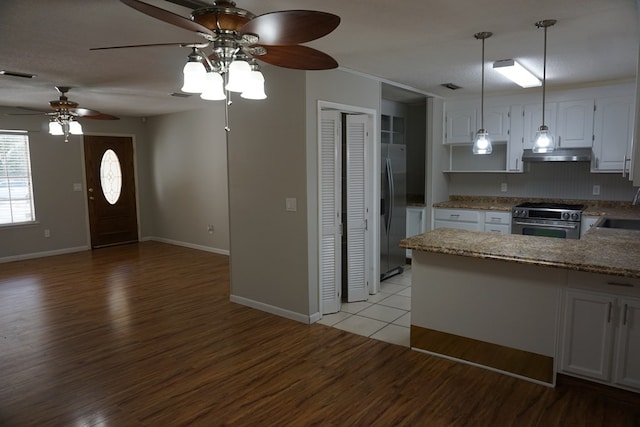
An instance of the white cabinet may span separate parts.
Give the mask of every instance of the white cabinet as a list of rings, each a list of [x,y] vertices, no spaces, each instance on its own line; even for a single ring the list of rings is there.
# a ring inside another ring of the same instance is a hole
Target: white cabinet
[[[622,309],[615,356],[614,383],[638,390],[640,390],[640,299],[624,297],[626,298],[620,298],[619,303]]]
[[[524,147],[524,132],[523,128],[524,124],[524,110],[523,105],[512,105],[510,108],[510,131],[507,149],[507,171],[512,172],[523,172],[522,156]]]
[[[485,211],[484,214],[484,232],[492,232],[506,234],[510,234],[511,228],[511,212],[495,211]]]
[[[563,328],[564,336],[561,352],[561,370],[566,373],[572,373],[607,382],[611,380],[611,348],[613,340],[614,326],[612,319],[614,305],[616,300],[613,296],[569,289],[565,296],[565,315]]]
[[[592,172],[628,172],[630,165],[633,133],[635,105],[633,96],[618,96],[596,99],[596,105],[595,116],[593,149],[595,157],[592,163]]]
[[[472,143],[475,134],[477,130],[476,118],[477,114],[477,108],[465,107],[462,108],[454,107],[447,110],[445,117],[445,143]]]
[[[640,281],[631,279],[577,272],[569,272],[569,287],[565,292],[563,321],[561,335],[559,368],[563,373],[582,377],[629,390],[640,391],[640,297]]]
[[[581,238],[585,235],[585,233],[602,217],[598,216],[589,216],[583,215],[581,221],[580,239]]]
[[[434,211],[434,228],[442,228],[444,227],[462,229],[476,231],[482,231],[483,228],[480,222],[480,212],[474,210],[462,209],[446,209],[436,208]]]
[[[406,209],[406,237],[410,237],[424,233],[426,230],[426,226],[425,219],[426,221],[425,207],[420,207],[408,206]],[[411,250],[406,250],[406,257],[411,259]]]
[[[505,141],[509,141],[510,121],[510,110],[509,106],[485,106],[484,111],[484,129],[487,131],[492,142]],[[478,117],[478,127],[482,126]]]
[[[594,115],[594,99],[586,99],[584,100],[558,102],[557,139],[557,146],[560,148],[583,148],[592,146]]]

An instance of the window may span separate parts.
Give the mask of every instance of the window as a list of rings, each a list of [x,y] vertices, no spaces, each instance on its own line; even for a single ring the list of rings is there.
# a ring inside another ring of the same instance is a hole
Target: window
[[[33,198],[31,170],[28,135],[24,132],[8,131],[0,131],[0,225],[15,224],[35,221],[35,215]]]

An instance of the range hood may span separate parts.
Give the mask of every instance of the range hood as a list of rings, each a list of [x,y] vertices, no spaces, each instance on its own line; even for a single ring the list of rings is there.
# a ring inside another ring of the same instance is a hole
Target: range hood
[[[591,161],[592,152],[592,148],[559,148],[549,153],[533,153],[531,149],[525,149],[523,152],[522,161],[525,162],[587,162]]]

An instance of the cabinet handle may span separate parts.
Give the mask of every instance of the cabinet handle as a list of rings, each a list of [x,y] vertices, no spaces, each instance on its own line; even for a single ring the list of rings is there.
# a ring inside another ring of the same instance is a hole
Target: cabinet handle
[[[610,301],[608,304],[608,308],[607,323],[611,323],[612,309],[612,304]]]
[[[626,177],[627,175],[627,162],[631,159],[626,156],[626,154],[623,158],[623,164],[622,173],[622,177]]]
[[[628,305],[628,304],[624,304],[623,315],[623,324],[625,327],[627,323]]]
[[[451,219],[455,218],[455,219],[459,218],[460,215],[458,214],[450,214],[450,218],[453,218]]]
[[[497,217],[492,217],[489,219],[493,222],[501,222],[501,218]]]
[[[561,136],[558,136],[558,147],[561,147]]]
[[[519,158],[516,158],[516,171],[520,170],[519,169],[519,166],[518,161],[519,163]]]

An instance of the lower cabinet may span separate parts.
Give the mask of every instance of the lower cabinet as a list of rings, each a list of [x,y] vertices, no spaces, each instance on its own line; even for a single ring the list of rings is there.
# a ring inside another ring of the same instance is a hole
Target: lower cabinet
[[[495,211],[486,211],[484,214],[484,232],[492,232],[496,233],[509,234],[511,230],[511,212]]]
[[[425,207],[420,207],[408,206],[406,209],[406,237],[410,237],[421,234],[425,232]],[[407,249],[406,252],[406,257],[410,259],[411,257],[411,250]]]
[[[480,212],[474,210],[462,209],[446,209],[438,208],[434,210],[434,228],[442,228],[444,227],[462,229],[476,231],[482,231],[482,226],[480,220]]]
[[[614,386],[636,391],[640,391],[640,298],[570,288],[565,293],[564,318],[561,336],[560,361],[560,371],[567,374],[591,379]],[[620,286],[614,282],[609,285]]]

